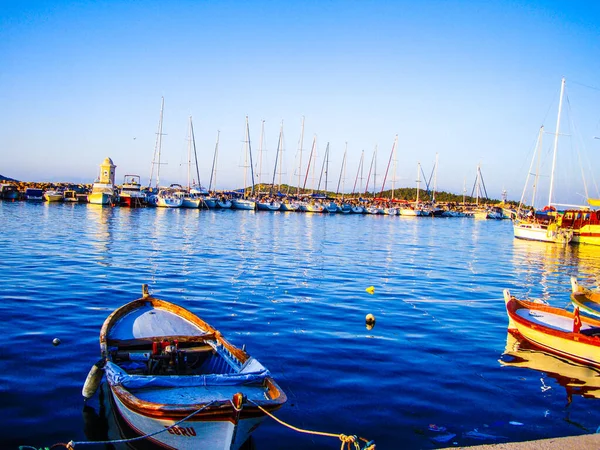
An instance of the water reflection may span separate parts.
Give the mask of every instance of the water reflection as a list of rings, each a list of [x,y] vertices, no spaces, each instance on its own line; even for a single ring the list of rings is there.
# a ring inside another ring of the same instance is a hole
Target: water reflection
[[[551,383],[546,381],[548,377],[554,380],[566,390],[567,404],[571,403],[573,394],[588,398],[600,398],[600,371],[551,354],[541,350],[519,337],[507,331],[507,337],[505,350],[499,361],[500,365],[530,369],[544,373],[540,380],[540,392],[545,392],[551,388]]]
[[[111,253],[114,248],[113,236],[115,211],[114,208],[100,205],[90,204],[86,204],[86,214],[85,218],[87,227],[87,240],[96,250],[98,263],[109,267],[111,263]]]

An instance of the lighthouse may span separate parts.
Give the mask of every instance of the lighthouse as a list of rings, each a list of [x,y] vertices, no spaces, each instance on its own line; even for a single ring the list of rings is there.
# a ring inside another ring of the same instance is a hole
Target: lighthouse
[[[99,182],[105,184],[109,184],[114,185],[115,177],[115,170],[116,166],[110,157],[107,157],[103,162],[100,167],[100,173]]]
[[[88,203],[106,205],[114,205],[116,198],[115,183],[114,185],[115,175],[115,166],[111,158],[107,157],[100,166],[100,175],[96,182],[95,181],[92,187],[92,191],[88,196]]]

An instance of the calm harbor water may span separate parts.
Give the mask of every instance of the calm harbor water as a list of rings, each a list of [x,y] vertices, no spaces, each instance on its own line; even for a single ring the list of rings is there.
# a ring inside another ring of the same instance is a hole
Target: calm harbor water
[[[572,380],[571,364],[530,349],[531,365],[542,358],[538,368],[518,367],[519,357],[503,354],[509,338],[501,289],[508,288],[520,298],[543,298],[556,307],[569,305],[569,276],[576,275],[586,284],[596,284],[600,266],[600,248],[552,245],[515,241],[509,221],[259,212],[108,208],[95,205],[0,202],[0,251],[1,257],[0,309],[4,322],[0,352],[0,411],[2,448],[41,447],[61,442],[91,440],[98,435],[97,425],[87,419],[101,413],[98,394],[84,411],[80,389],[91,365],[99,359],[98,333],[105,317],[117,307],[141,296],[141,284],[148,283],[153,295],[185,306],[220,330],[234,345],[243,346],[269,369],[288,396],[288,403],[276,414],[285,421],[304,429],[357,435],[375,440],[378,449],[422,449],[524,440],[591,433],[600,426],[600,373],[587,370],[585,387]],[[267,419],[253,435],[255,449],[340,448],[337,439],[299,434]],[[365,314],[373,313],[378,321],[370,332],[365,326]],[[53,338],[60,338],[61,345],[52,346]],[[447,431],[431,431],[430,424]],[[374,295],[364,291],[374,285]]]

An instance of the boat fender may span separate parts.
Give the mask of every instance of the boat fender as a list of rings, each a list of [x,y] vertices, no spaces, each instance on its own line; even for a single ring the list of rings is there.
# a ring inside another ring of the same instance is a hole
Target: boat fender
[[[82,389],[82,395],[85,401],[90,398],[94,395],[98,388],[102,379],[103,373],[103,369],[105,364],[105,360],[101,359],[92,366],[87,376]]]
[[[243,404],[246,400],[245,396],[240,392],[237,393],[233,395],[232,404],[235,410],[240,411],[242,408]]]
[[[374,326],[376,321],[374,315],[369,313],[369,314],[366,315],[366,326],[368,330],[371,330]]]

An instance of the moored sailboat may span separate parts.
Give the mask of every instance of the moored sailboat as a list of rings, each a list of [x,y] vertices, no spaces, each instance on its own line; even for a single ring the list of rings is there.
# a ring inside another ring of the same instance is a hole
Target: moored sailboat
[[[541,147],[544,131],[544,126],[540,127],[536,148],[531,163],[530,168],[517,213],[513,221],[514,238],[551,243],[567,244],[573,239],[573,231],[559,225],[559,218],[554,203],[553,193],[556,161],[561,114],[566,79],[562,78],[557,120],[554,136],[553,162],[550,177],[550,182],[548,203],[544,210],[541,214],[533,209],[527,214],[523,213],[521,209],[524,199],[530,174],[537,155],[538,161],[538,165],[533,186],[532,204],[534,204],[538,184],[539,174],[539,160],[541,152]]]

